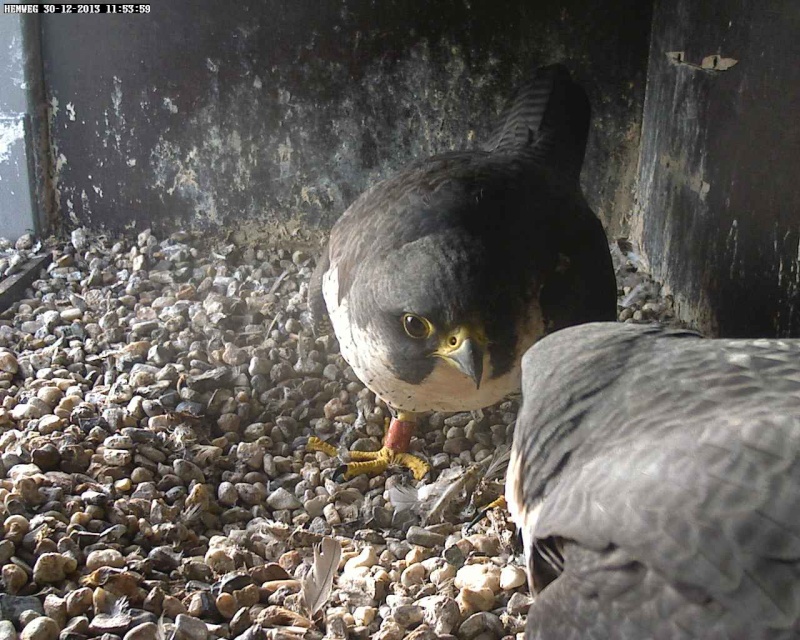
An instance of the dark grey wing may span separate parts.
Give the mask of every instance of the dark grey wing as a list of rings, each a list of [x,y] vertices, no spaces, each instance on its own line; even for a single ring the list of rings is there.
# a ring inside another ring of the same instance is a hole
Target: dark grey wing
[[[329,248],[327,245],[323,251],[318,260],[314,271],[309,282],[308,295],[308,306],[312,321],[315,333],[319,335],[332,333],[327,307],[324,299],[322,287],[323,277],[328,270],[330,265],[329,256]]]
[[[591,325],[559,332],[533,348],[523,364],[523,410],[518,421],[512,465],[519,479],[510,485],[514,499],[529,509],[543,499],[535,527],[525,535],[568,540],[598,555],[618,549],[671,586],[725,612],[722,624],[731,637],[792,637],[800,619],[800,342],[680,340],[658,335],[657,330],[619,325]],[[762,630],[742,636],[734,631],[758,624]],[[563,576],[575,573],[565,555]],[[619,617],[612,600],[605,605],[609,615]],[[697,616],[689,616],[683,626],[699,624]]]
[[[557,64],[537,69],[532,79],[522,85],[506,106],[499,125],[484,148],[493,154],[524,158],[545,170],[558,185],[543,192],[564,200],[549,206],[556,214],[550,240],[559,251],[559,267],[547,275],[542,285],[541,301],[542,311],[548,331],[591,321],[608,321],[616,319],[616,282],[607,239],[602,225],[583,199],[578,183],[584,158],[590,122],[590,107],[585,91],[573,80],[565,66]]]
[[[596,551],[571,542],[564,547],[565,571],[537,597],[528,616],[526,640],[585,640],[589,638],[600,640],[733,640],[773,640],[795,638],[794,631],[774,632],[764,629],[757,620],[732,623],[729,612],[718,603],[709,600],[703,592],[673,584],[658,572],[637,561],[618,548]]]
[[[576,193],[573,215],[559,221],[560,233],[553,239],[560,253],[557,266],[543,279],[540,300],[546,330],[550,332],[580,323],[616,320],[617,313],[616,301],[617,286],[607,238],[601,223],[585,203],[580,195]]]

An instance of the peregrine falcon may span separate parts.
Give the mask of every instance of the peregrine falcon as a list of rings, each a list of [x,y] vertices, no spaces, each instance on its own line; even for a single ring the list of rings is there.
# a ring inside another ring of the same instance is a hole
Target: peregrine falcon
[[[644,325],[597,323],[564,329],[540,341],[527,352],[522,361],[523,406],[519,415],[507,478],[506,497],[525,544],[532,586],[539,592],[529,612],[526,638],[645,640],[650,639],[784,639],[800,637],[800,340],[707,340],[689,332]]]
[[[549,331],[579,323],[616,318],[616,283],[604,229],[582,196],[579,180],[589,127],[589,104],[585,93],[562,65],[540,68],[508,103],[497,130],[482,149],[448,153],[414,163],[364,192],[336,222],[309,287],[309,304],[314,319],[329,318],[343,356],[363,382],[399,414],[390,425],[381,453],[360,456],[375,462],[352,466],[348,473],[382,471],[389,462],[410,463],[416,476],[421,476],[427,468],[406,454],[417,412],[482,409],[519,390],[521,358],[526,349]]]

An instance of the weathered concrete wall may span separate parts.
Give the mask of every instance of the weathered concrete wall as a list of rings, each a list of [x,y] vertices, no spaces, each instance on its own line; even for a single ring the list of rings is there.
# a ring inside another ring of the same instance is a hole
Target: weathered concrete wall
[[[320,2],[279,0],[220,3],[209,0],[154,2],[150,16],[46,16],[43,21],[43,50],[51,113],[53,162],[61,215],[87,224],[115,228],[205,226],[247,234],[263,232],[304,237],[309,230],[325,230],[364,188],[412,159],[481,142],[516,81],[536,65],[563,60],[588,89],[595,113],[584,180],[589,199],[614,232],[630,209],[636,169],[651,12],[650,3],[639,0],[548,0],[532,3],[521,0],[439,0],[431,2],[349,0]]]
[[[29,230],[37,230],[39,226],[38,210],[34,194],[34,181],[30,178],[35,173],[33,131],[28,96],[32,89],[26,79],[26,67],[25,20],[20,15],[8,14],[0,20],[0,237],[15,239]]]
[[[800,335],[800,187],[800,4],[795,0],[658,0],[655,10],[644,121],[638,195],[640,206],[632,226],[656,277],[666,283],[674,296],[680,317],[711,334],[727,336],[776,336]]]

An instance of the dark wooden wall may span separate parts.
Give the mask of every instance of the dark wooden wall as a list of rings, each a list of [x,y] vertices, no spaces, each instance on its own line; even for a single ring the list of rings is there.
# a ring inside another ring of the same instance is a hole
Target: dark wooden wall
[[[800,336],[800,305],[797,297],[800,280],[800,1],[788,0],[658,0],[655,7],[642,141],[637,210],[633,226],[656,277],[665,282],[675,298],[680,316],[710,334],[728,336]]]

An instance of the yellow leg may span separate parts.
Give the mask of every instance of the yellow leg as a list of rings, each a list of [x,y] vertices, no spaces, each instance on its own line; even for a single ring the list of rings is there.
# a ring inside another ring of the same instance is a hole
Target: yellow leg
[[[399,418],[391,421],[384,440],[384,445],[378,452],[371,452],[353,451],[349,452],[350,460],[343,475],[344,479],[348,480],[360,474],[378,475],[384,472],[392,463],[408,468],[416,480],[420,480],[429,472],[430,467],[424,460],[406,452],[413,432],[414,422],[408,419],[407,415],[401,414]],[[332,457],[338,455],[336,448],[312,436],[308,439],[307,450],[321,451]]]
[[[310,437],[306,446],[307,450],[316,451],[320,451],[331,457],[334,457],[338,455],[338,451],[334,446],[327,443],[314,436]]]

